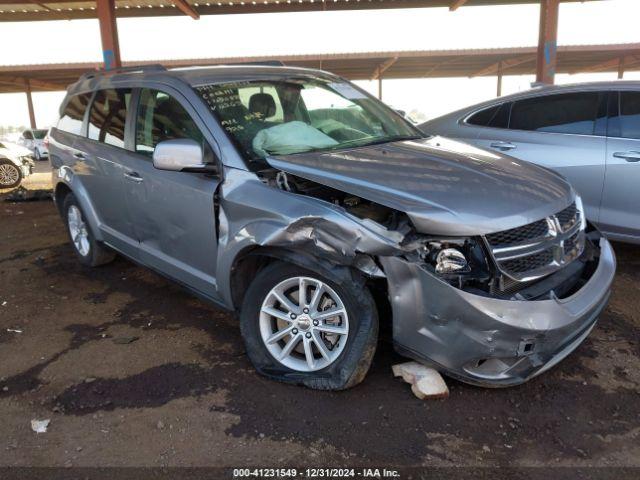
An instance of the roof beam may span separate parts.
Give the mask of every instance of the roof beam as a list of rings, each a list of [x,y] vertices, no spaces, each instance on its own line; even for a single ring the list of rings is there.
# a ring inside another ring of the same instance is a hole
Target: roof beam
[[[61,90],[65,90],[66,86],[59,85],[52,83],[38,80],[34,79],[29,79],[22,77],[6,77],[0,76],[0,84],[11,86],[15,86],[17,91],[26,91],[27,81],[30,89],[34,87],[39,89],[56,91]]]
[[[189,4],[186,0],[174,0],[176,7],[185,14],[189,16],[195,20],[199,20],[200,16],[193,6]]]
[[[623,65],[627,67],[640,62],[640,55],[631,54],[633,55],[628,55],[614,58],[606,61],[597,63],[586,67],[571,71],[570,74],[583,73],[592,73],[610,70],[617,70],[622,60]]]
[[[503,73],[506,69],[532,61],[536,59],[536,55],[525,55],[527,56],[522,56],[499,61],[469,75],[469,77],[485,76],[488,75],[497,74],[499,69]]]
[[[451,4],[449,8],[450,11],[455,11],[460,7],[467,3],[467,0],[454,0]]]
[[[377,67],[372,76],[371,79],[372,80],[380,79],[383,74],[386,71],[398,61],[399,56],[395,56],[390,58],[383,62]]]

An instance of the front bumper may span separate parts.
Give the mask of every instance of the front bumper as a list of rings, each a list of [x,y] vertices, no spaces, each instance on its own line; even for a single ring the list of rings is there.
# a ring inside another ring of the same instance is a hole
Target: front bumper
[[[483,386],[508,386],[520,384],[550,368],[571,353],[588,335],[608,300],[616,266],[613,250],[609,242],[602,236],[599,241],[600,253],[596,269],[583,287],[567,298],[547,300],[504,300],[477,295],[455,288],[415,264],[396,257],[386,257],[380,259],[388,279],[393,315],[393,337],[396,348],[400,353],[431,364],[436,368],[462,381]]]

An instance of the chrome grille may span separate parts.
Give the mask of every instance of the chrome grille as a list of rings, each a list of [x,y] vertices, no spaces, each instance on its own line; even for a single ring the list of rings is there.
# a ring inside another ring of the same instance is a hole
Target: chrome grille
[[[489,234],[485,236],[486,241],[496,263],[501,272],[511,279],[522,282],[535,280],[558,270],[579,256],[584,248],[584,232],[581,227],[582,223],[579,209],[575,203],[554,215],[526,225],[500,232]]]
[[[517,274],[522,274],[545,266],[551,263],[555,257],[552,249],[548,249],[534,254],[505,261],[500,265],[509,272]]]

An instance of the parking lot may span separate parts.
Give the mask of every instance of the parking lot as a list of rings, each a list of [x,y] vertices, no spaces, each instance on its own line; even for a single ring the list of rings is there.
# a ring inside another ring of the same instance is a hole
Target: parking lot
[[[640,466],[640,295],[640,251],[634,246],[615,244],[619,265],[611,302],[593,333],[577,351],[553,370],[517,388],[492,390],[476,388],[448,379],[450,398],[423,402],[413,396],[408,385],[392,377],[390,365],[402,359],[393,353],[388,338],[381,340],[372,370],[362,385],[346,392],[326,393],[276,383],[257,376],[245,355],[236,318],[206,304],[156,274],[120,258],[110,265],[93,270],[82,267],[75,259],[52,201],[0,202],[0,348],[3,352],[0,372],[0,464],[7,466],[244,466],[303,465],[484,466]],[[31,419],[51,419],[47,433],[35,434],[30,427]]]

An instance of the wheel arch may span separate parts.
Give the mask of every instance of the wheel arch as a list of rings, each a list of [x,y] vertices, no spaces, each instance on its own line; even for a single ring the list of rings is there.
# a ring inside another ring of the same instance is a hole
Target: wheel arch
[[[300,249],[293,248],[253,246],[243,250],[234,259],[230,273],[229,281],[233,310],[238,311],[241,305],[248,285],[258,272],[273,262],[280,261],[292,264],[308,270],[319,270],[326,275],[333,274],[350,281],[362,281],[357,277],[366,278],[364,273],[353,265],[334,262]]]
[[[63,206],[64,200],[68,194],[72,193],[76,199],[80,206],[85,220],[89,225],[97,241],[104,241],[99,227],[100,223],[99,218],[88,193],[84,186],[72,172],[65,171],[61,180],[57,182],[54,191],[54,199],[59,212],[64,218]]]

